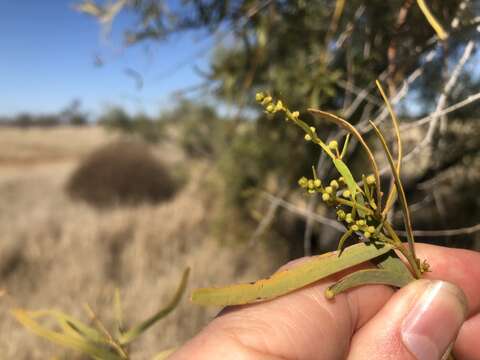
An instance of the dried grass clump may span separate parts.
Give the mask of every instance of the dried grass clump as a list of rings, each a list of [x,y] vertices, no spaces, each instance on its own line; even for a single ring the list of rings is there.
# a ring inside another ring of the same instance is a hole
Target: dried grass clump
[[[176,190],[176,185],[164,164],[155,157],[147,145],[139,142],[122,140],[111,143],[92,152],[80,165],[72,175],[67,185],[67,191],[72,197],[83,200],[97,207],[107,207],[119,204],[157,203],[167,200],[173,196]]]

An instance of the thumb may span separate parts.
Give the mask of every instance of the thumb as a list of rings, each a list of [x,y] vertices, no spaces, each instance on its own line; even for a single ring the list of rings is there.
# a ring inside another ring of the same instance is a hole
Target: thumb
[[[463,292],[453,284],[443,281],[419,280],[398,291],[373,318],[358,331],[353,338],[350,351],[349,360],[361,360],[365,359],[374,360],[384,359],[421,360],[435,360],[446,359],[446,354],[451,348],[464,321],[467,314],[467,301]]]

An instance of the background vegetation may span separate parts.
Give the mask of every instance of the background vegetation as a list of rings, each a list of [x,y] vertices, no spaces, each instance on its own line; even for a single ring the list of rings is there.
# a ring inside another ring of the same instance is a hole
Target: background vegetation
[[[422,241],[480,250],[480,198],[475,195],[480,187],[480,127],[478,121],[480,78],[476,68],[480,7],[475,1],[432,0],[427,3],[449,35],[447,41],[439,41],[414,0],[251,1],[186,1],[170,8],[163,1],[119,0],[112,2],[80,1],[76,10],[96,18],[104,26],[115,26],[115,16],[127,11],[138,20],[131,28],[123,28],[126,49],[138,43],[158,43],[181,31],[206,31],[217,41],[204,84],[158,116],[133,115],[120,108],[108,108],[96,119],[90,118],[76,101],[55,115],[24,115],[1,120],[0,138],[0,228],[3,232],[0,255],[0,306],[38,309],[55,307],[82,317],[81,304],[87,301],[108,324],[114,287],[121,289],[128,322],[151,314],[172,292],[185,266],[192,266],[192,279],[188,288],[259,278],[289,259],[334,248],[341,233],[329,222],[331,215],[315,196],[305,197],[297,189],[297,179],[311,173],[312,163],[318,170],[319,178],[330,179],[334,173],[314,147],[306,144],[301,133],[281,119],[266,115],[254,103],[255,93],[262,89],[282,99],[291,109],[300,111],[325,139],[339,139],[345,133],[309,117],[305,110],[312,106],[340,114],[358,127],[379,151],[366,125],[369,118],[388,131],[387,112],[373,84],[378,77],[388,88],[389,97],[401,116],[401,130],[406,152],[403,176],[415,228]],[[134,352],[140,359],[188,339],[215,313],[184,304],[135,346]],[[37,358],[60,353],[55,348],[31,336],[9,317],[0,324],[0,352],[8,358]],[[93,163],[80,182],[92,203],[109,205],[98,208],[68,195],[81,171]],[[354,141],[347,159],[355,171],[364,168],[366,161]],[[128,187],[143,194],[131,201],[118,201]],[[126,175],[139,166],[148,170],[140,178]],[[169,193],[159,202],[151,201],[154,193]],[[399,212],[390,219],[399,227],[401,223]],[[384,189],[391,181],[385,171]],[[98,184],[107,184],[108,191],[99,189]],[[386,160],[379,156],[379,163],[385,168]],[[127,149],[134,143],[134,154]]]

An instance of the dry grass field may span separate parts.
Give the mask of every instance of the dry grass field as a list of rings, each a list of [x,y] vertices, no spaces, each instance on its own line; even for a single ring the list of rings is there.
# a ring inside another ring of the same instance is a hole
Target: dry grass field
[[[82,309],[87,302],[108,325],[112,315],[112,300],[115,287],[121,289],[127,324],[143,319],[168,300],[175,288],[185,267],[192,266],[192,274],[188,292],[195,287],[256,278],[267,274],[280,264],[282,256],[270,253],[261,242],[249,248],[244,245],[223,245],[212,230],[212,215],[214,204],[205,194],[204,180],[207,165],[200,162],[188,164],[189,174],[185,184],[173,199],[158,205],[123,207],[100,211],[81,203],[72,201],[64,192],[64,186],[70,174],[84,154],[109,141],[113,137],[96,128],[10,129],[4,127],[0,132],[0,286],[6,293],[0,299],[0,354],[2,359],[45,359],[60,355],[70,359],[74,357],[26,331],[10,315],[9,310],[14,307],[33,309],[55,308],[88,320]],[[162,349],[177,345],[189,338],[216,313],[217,309],[205,309],[190,305],[185,297],[179,308],[155,327],[134,345],[133,359],[145,359]],[[158,148],[156,152],[172,166],[178,161],[186,161],[173,145]]]

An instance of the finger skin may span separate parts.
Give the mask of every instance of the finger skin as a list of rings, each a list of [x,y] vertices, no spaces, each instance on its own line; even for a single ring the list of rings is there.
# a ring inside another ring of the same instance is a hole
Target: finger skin
[[[480,338],[480,315],[479,313],[465,322],[461,329],[457,340],[454,348],[454,352],[458,359],[463,360],[476,360],[480,359],[480,348],[479,344]]]
[[[480,253],[468,250],[442,247],[433,245],[423,244],[416,244],[417,255],[421,260],[426,259],[431,267],[431,272],[425,273],[425,277],[431,279],[439,279],[448,281],[460,287],[466,295],[470,312],[469,317],[476,315],[480,312]]]
[[[467,311],[465,295],[459,288],[452,284],[444,282],[423,279],[414,282],[396,292],[375,316],[353,336],[348,360],[417,360],[412,351],[417,353],[419,359],[439,360],[455,339],[465,319]],[[408,339],[410,343],[413,348],[408,348]]]
[[[332,301],[324,297],[324,289],[335,281],[333,277],[285,296],[266,302],[243,306],[232,307],[211,322],[204,330],[171,356],[171,360],[193,359],[299,359],[303,360],[314,359],[345,359],[348,353],[352,335],[378,313],[394,292],[391,288],[384,286],[363,286],[339,295]],[[426,277],[445,280],[457,284],[464,292],[468,300],[471,317],[480,311],[480,254],[466,250],[451,249],[430,245],[417,244],[417,257],[428,260],[432,270]]]
[[[202,332],[183,347],[172,359],[178,360],[192,358],[192,354],[196,354],[195,359],[222,359],[219,353],[224,345],[221,341],[214,341],[227,337],[236,341],[242,347],[252,350],[257,353],[260,360],[266,354],[272,355],[276,359],[345,359],[349,346],[350,339],[357,326],[375,314],[376,312],[391,295],[393,290],[382,286],[370,286],[360,287],[350,292],[348,296],[340,296],[332,301],[326,301],[323,290],[333,282],[319,283],[291,294],[268,302],[233,308],[211,322]]]

